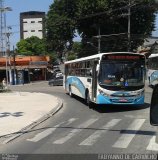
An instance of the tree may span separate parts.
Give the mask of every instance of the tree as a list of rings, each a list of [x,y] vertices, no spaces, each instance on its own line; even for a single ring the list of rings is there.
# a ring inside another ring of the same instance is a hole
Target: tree
[[[67,60],[73,60],[77,58],[81,53],[82,49],[82,45],[81,42],[74,42],[72,48],[72,50],[67,52]]]
[[[127,51],[128,47],[128,17],[128,10],[130,6],[131,12],[130,18],[131,20],[131,50],[135,49],[142,44],[145,38],[151,35],[152,31],[154,30],[155,16],[156,10],[153,6],[155,0],[130,0],[131,4],[129,5],[129,1],[125,0],[75,0],[55,0],[53,4],[52,4],[48,13],[47,22],[47,38],[48,48],[57,50],[61,52],[66,48],[70,49],[72,48],[74,33],[77,30],[82,39],[82,52],[81,56],[96,54],[97,50],[93,47],[87,44],[87,42],[93,43],[94,46],[98,46],[98,41],[97,36],[100,30],[100,35],[109,35],[114,34],[125,33],[124,35],[122,34],[115,36],[105,36],[101,38],[101,52],[120,51]]]
[[[117,34],[121,33],[125,33],[124,35],[112,36],[106,36],[101,38],[101,52],[118,51],[127,51],[128,49],[128,40],[127,36],[128,26],[128,7],[129,9],[128,1],[124,0],[109,0],[103,1],[105,0],[98,1],[93,2],[89,0],[80,0],[81,4],[80,10],[81,10],[79,25],[79,31],[82,35],[82,41],[85,49],[87,46],[87,41],[93,42],[92,43],[96,46],[98,46],[97,38],[94,38],[94,36],[98,35],[100,28],[100,34],[103,35]],[[135,49],[140,45],[141,45],[146,37],[150,36],[154,28],[155,12],[156,12],[155,8],[154,8],[150,6],[150,5],[155,2],[151,0],[143,0],[139,1],[135,0],[131,0],[131,6],[130,4],[131,12],[131,28],[130,33],[131,31],[131,50]],[[100,10],[99,15],[98,12],[95,12],[95,9],[91,10],[90,9],[90,8],[94,8],[95,5],[96,6],[96,11],[98,7]],[[86,51],[86,55],[91,53]],[[101,5],[102,4],[103,5],[99,6],[99,1]],[[101,6],[105,6],[103,7],[101,9]],[[88,10],[88,15],[87,13]]]
[[[74,42],[72,47],[72,51],[76,54],[77,57],[78,55],[82,50],[82,43],[80,42]]]
[[[45,40],[43,39],[41,39],[35,36],[32,36],[32,37],[20,40],[17,44],[17,53],[23,55],[41,55],[46,53]]]
[[[71,49],[73,41],[73,38],[75,34],[75,21],[73,20],[76,7],[76,2],[73,0],[54,0],[54,2],[50,7],[50,9],[47,15],[46,25],[47,27],[47,42],[48,46],[47,46],[49,50],[53,50],[59,52],[63,52],[64,49]]]

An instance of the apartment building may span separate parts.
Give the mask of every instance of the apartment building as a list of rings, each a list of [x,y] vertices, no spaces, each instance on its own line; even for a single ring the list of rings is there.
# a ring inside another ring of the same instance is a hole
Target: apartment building
[[[33,11],[27,11],[29,12],[24,12],[20,13],[20,38],[23,39],[30,38],[32,36],[36,36],[40,38],[43,38],[45,35],[45,12]]]

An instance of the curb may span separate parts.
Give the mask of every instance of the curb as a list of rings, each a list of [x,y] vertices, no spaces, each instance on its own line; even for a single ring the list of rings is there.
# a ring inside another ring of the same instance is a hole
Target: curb
[[[62,100],[61,101],[58,97],[58,103],[54,108],[56,109],[53,109],[45,115],[36,121],[27,126],[23,128],[19,131],[12,133],[10,134],[17,134],[13,136],[12,136],[9,138],[8,138],[1,143],[2,144],[6,144],[19,137],[23,134],[27,132],[31,129],[35,127],[48,119],[55,114],[63,107],[63,103]]]
[[[48,80],[43,80],[45,81],[40,81],[27,83],[23,84],[9,85],[7,86],[10,87],[18,87],[30,85],[34,85],[39,84],[48,83]]]

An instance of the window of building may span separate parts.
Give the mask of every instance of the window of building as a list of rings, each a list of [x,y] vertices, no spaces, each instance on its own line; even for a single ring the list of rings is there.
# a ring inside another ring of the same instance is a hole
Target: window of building
[[[31,21],[31,23],[35,23],[35,21]]]
[[[31,32],[35,32],[35,30],[31,30]]]

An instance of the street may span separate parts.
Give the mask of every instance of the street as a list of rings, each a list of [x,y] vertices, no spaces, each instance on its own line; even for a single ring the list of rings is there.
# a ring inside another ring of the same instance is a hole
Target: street
[[[69,154],[110,153],[157,153],[158,149],[154,141],[156,131],[156,127],[151,126],[149,120],[149,106],[151,95],[152,94],[146,91],[145,101],[145,105],[141,107],[127,106],[101,106],[90,109],[84,104],[83,100],[76,97],[72,98],[67,94],[65,92],[62,86],[56,86],[50,87],[46,82],[17,86],[12,86],[11,88],[12,90],[30,92],[39,92],[51,94],[60,98],[63,102],[63,107],[60,111],[44,122],[9,143],[0,145],[0,153],[35,154]]]

